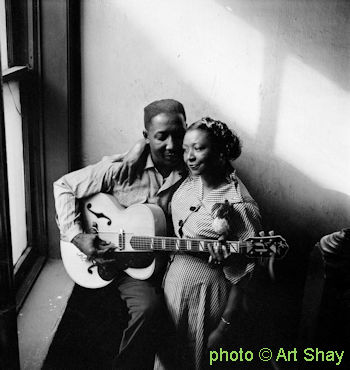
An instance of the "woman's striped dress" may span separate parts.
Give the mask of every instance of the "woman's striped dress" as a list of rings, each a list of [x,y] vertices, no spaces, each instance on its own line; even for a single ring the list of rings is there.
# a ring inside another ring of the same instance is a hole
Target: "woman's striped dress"
[[[156,356],[155,369],[179,368],[186,369],[202,369],[208,367],[207,356],[207,342],[209,334],[217,327],[226,304],[231,284],[236,284],[253,270],[254,264],[245,257],[240,255],[235,256],[233,263],[229,266],[214,269],[208,265],[208,255],[204,254],[193,255],[176,253],[172,257],[163,284],[165,297],[169,312],[175,326],[175,335],[171,337],[172,343],[166,345],[171,347],[172,359],[165,356]],[[230,224],[235,226],[229,236],[234,240],[245,239],[254,235],[261,230],[259,209],[243,184],[233,172],[227,179],[227,183],[212,191],[203,199],[203,187],[200,177],[188,177],[174,194],[171,206],[175,233],[179,238],[182,230],[183,238],[195,238],[218,239],[219,235],[215,233],[212,225],[218,206],[228,200],[233,206],[235,211]],[[182,223],[182,229],[179,233],[179,227]]]

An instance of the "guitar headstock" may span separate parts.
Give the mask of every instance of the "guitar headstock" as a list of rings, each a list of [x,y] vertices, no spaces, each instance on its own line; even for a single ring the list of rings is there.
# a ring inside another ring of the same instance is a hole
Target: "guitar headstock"
[[[246,255],[253,258],[262,257],[270,257],[274,255],[276,259],[280,259],[285,257],[285,256],[288,251],[289,247],[285,239],[278,235],[276,236],[266,236],[252,237],[245,240],[246,246]]]

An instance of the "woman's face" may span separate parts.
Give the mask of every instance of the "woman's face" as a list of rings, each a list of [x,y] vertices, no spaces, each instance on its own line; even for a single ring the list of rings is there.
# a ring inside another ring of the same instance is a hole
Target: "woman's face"
[[[219,165],[219,154],[214,151],[210,136],[206,131],[199,129],[194,129],[186,132],[183,143],[184,155],[184,162],[188,167],[192,175],[199,176],[213,175],[218,169]]]

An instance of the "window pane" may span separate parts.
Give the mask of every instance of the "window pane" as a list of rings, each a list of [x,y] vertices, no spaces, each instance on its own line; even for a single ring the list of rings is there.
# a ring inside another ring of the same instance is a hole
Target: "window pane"
[[[8,68],[7,43],[7,41],[6,36],[7,38],[6,29],[6,17],[5,4],[5,0],[0,0],[0,35],[1,55],[1,60],[2,70],[4,70]]]
[[[22,126],[21,108],[19,94],[19,86],[18,82],[3,83],[3,95],[4,105],[5,127],[8,177],[10,215],[13,255],[14,264],[17,262],[27,245],[26,209],[25,202],[24,172],[23,149]]]

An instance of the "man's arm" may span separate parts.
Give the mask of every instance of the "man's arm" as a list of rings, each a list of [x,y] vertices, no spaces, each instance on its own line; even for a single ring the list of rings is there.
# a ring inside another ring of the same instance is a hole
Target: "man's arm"
[[[100,192],[111,192],[116,178],[116,174],[120,165],[108,162],[100,162],[96,164],[68,174],[53,183],[54,189],[55,204],[56,210],[56,219],[60,232],[62,240],[74,243],[84,253],[89,256],[95,253],[99,243],[98,235],[90,234],[84,234],[81,216],[79,208],[79,200],[86,197],[91,196]]]
[[[149,155],[149,147],[144,139],[139,139],[130,150],[125,153],[121,154],[115,154],[110,156],[106,156],[102,158],[103,161],[116,162],[122,162],[119,168],[117,175],[119,181],[117,182],[121,183],[127,180],[129,184],[133,183],[136,177],[142,174],[146,164],[148,153]]]

